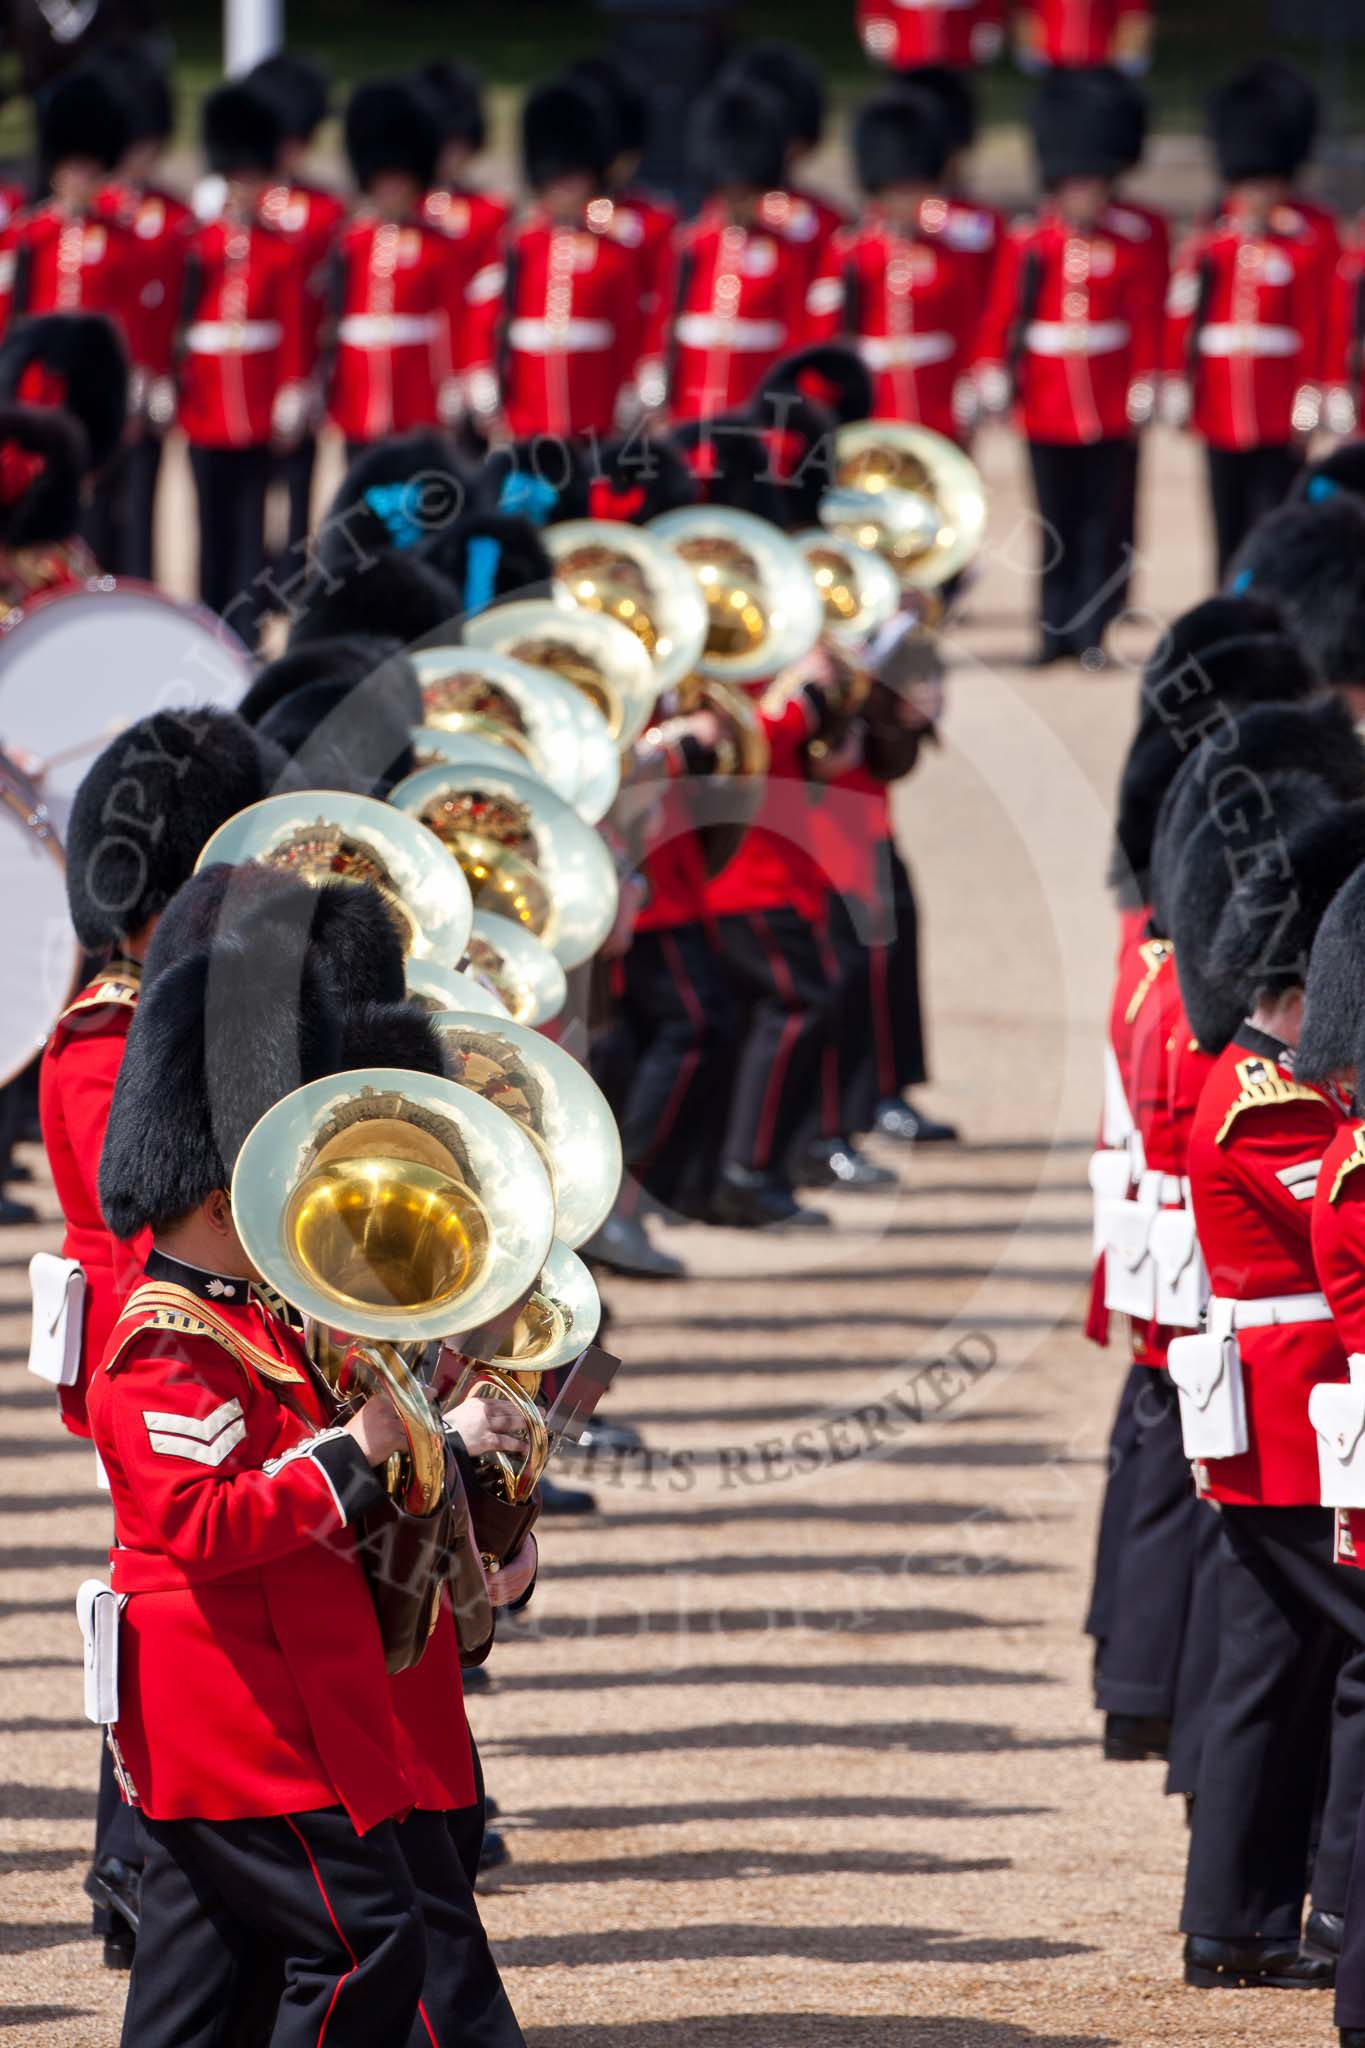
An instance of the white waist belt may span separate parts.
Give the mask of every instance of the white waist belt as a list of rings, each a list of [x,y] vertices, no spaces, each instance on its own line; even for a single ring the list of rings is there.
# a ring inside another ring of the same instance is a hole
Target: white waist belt
[[[615,339],[615,329],[612,323],[604,320],[572,319],[556,323],[542,319],[518,318],[509,323],[508,342],[515,351],[552,353],[600,351],[610,347]]]
[[[1201,329],[1199,335],[1199,353],[1213,357],[1244,355],[1260,357],[1286,357],[1295,354],[1302,345],[1302,336],[1293,328],[1255,323],[1210,323]]]
[[[1080,322],[1038,320],[1030,323],[1026,330],[1026,346],[1034,353],[1047,356],[1062,356],[1079,353],[1089,355],[1112,352],[1126,345],[1132,330],[1126,321]]]
[[[896,337],[862,337],[858,344],[858,351],[864,363],[872,370],[885,370],[902,366],[922,366],[947,360],[953,355],[956,344],[952,334],[938,332],[925,332]]]
[[[735,318],[729,319],[709,314],[685,313],[676,321],[675,334],[679,344],[693,348],[727,347],[736,352],[756,352],[781,348],[787,341],[787,330],[782,322]]]
[[[1325,1297],[1321,1292],[1231,1301],[1212,1297],[1209,1304],[1209,1321],[1212,1326],[1219,1306],[1231,1310],[1231,1326],[1233,1330],[1277,1325],[1331,1321],[1331,1310]]]
[[[1160,1207],[1187,1206],[1188,1183],[1179,1176],[1165,1173],[1155,1169],[1148,1169],[1141,1174],[1138,1185],[1138,1200],[1141,1206]]]
[[[342,344],[364,349],[427,344],[438,333],[438,322],[435,315],[402,315],[356,314],[343,317],[338,326],[338,339]]]
[[[191,353],[213,355],[263,352],[279,345],[282,339],[283,327],[276,321],[253,321],[237,322],[210,320],[191,323],[186,335],[186,346]]]

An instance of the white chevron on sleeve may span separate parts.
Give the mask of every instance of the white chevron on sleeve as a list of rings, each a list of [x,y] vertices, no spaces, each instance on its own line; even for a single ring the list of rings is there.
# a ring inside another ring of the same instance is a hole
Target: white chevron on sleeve
[[[246,1434],[243,1412],[239,1401],[234,1397],[223,1402],[207,1416],[202,1418],[166,1411],[143,1411],[143,1419],[148,1429],[151,1448],[161,1454],[180,1457],[211,1467],[219,1466]]]

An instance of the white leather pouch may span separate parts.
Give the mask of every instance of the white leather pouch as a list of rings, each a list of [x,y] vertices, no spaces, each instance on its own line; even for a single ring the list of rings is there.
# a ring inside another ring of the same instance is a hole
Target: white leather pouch
[[[1179,1396],[1183,1446],[1190,1460],[1221,1459],[1242,1455],[1248,1447],[1243,1369],[1237,1337],[1231,1328],[1231,1306],[1213,1302],[1207,1331],[1173,1340],[1168,1349],[1168,1369]]]
[[[88,1579],[80,1585],[75,1606],[84,1642],[85,1711],[88,1719],[99,1725],[110,1725],[118,1720],[118,1628],[122,1599],[100,1580]]]
[[[1154,1217],[1148,1243],[1155,1271],[1155,1314],[1158,1322],[1169,1327],[1193,1331],[1198,1329],[1208,1300],[1208,1275],[1199,1247],[1193,1213],[1186,1209],[1165,1209]]]
[[[1155,1312],[1155,1269],[1149,1254],[1149,1237],[1153,1216],[1151,1210],[1135,1201],[1106,1201],[1102,1204],[1100,1217],[1105,1257],[1105,1305],[1111,1312],[1124,1313],[1137,1320],[1150,1320]]]
[[[1319,1384],[1311,1390],[1307,1409],[1317,1437],[1321,1504],[1336,1508],[1365,1508],[1365,1396],[1365,1384],[1356,1375],[1356,1359],[1352,1357],[1352,1382]]]
[[[28,1366],[31,1373],[53,1386],[69,1386],[77,1381],[80,1365],[86,1286],[84,1274],[78,1262],[39,1252],[30,1260],[29,1271],[33,1305],[30,1348]]]
[[[1092,1255],[1097,1256],[1104,1248],[1102,1213],[1105,1203],[1124,1201],[1128,1195],[1131,1183],[1131,1168],[1127,1148],[1098,1150],[1091,1157],[1088,1168],[1088,1178],[1093,1197]]]

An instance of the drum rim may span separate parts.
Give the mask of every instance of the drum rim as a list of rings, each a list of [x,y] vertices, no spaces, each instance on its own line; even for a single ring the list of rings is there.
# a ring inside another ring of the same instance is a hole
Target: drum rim
[[[15,816],[29,836],[36,840],[56,866],[64,881],[66,865],[64,848],[58,830],[49,817],[36,785],[9,756],[0,748],[0,807]],[[12,1067],[0,1058],[0,1088],[20,1076],[39,1055],[81,985],[84,953],[68,918],[67,924],[72,964],[70,980],[39,1042]]]

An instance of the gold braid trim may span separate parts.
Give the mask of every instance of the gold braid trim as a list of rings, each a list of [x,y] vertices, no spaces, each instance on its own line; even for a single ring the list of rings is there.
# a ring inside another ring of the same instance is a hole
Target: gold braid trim
[[[1217,1134],[1216,1142],[1221,1144],[1239,1115],[1245,1110],[1259,1106],[1272,1106],[1301,1100],[1322,1104],[1324,1099],[1316,1090],[1282,1075],[1275,1066],[1259,1056],[1253,1056],[1238,1063],[1237,1072],[1242,1091],[1229,1109]]]
[[[1135,990],[1125,1012],[1125,1024],[1133,1023],[1163,967],[1174,953],[1173,943],[1165,939],[1152,939],[1141,943],[1138,954],[1145,966],[1145,973]]]
[[[105,1361],[105,1371],[114,1370],[128,1344],[145,1330],[164,1331],[214,1341],[239,1363],[274,1381],[294,1384],[303,1383],[307,1376],[231,1327],[189,1290],[169,1282],[147,1282],[134,1291],[123,1309],[115,1334],[118,1343]],[[124,1324],[134,1324],[124,1332]]]
[[[137,963],[118,959],[102,974],[87,984],[60,1015],[59,1025],[74,1016],[95,1008],[110,1006],[136,1007],[140,991],[141,969]]]
[[[1365,1165],[1365,1124],[1356,1130],[1353,1149],[1341,1163],[1329,1192],[1328,1201],[1335,1206],[1345,1181],[1357,1169]]]

